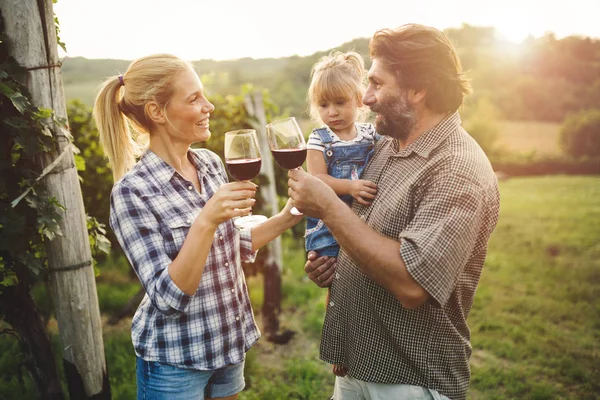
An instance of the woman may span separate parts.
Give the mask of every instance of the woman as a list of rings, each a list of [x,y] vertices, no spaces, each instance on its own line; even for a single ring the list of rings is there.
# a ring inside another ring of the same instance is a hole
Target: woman
[[[255,322],[241,265],[242,261],[252,262],[258,249],[300,221],[302,217],[290,214],[291,202],[280,213],[250,230],[239,231],[233,226],[232,218],[248,214],[255,203],[256,184],[248,182],[227,183],[227,175],[220,159],[208,150],[192,150],[190,144],[210,139],[209,118],[214,107],[204,96],[202,83],[190,64],[172,55],[158,54],[133,61],[124,75],[109,78],[99,92],[94,105],[94,114],[102,144],[112,166],[115,182],[111,195],[110,225],[147,293],[132,320],[132,339],[136,354],[138,399],[197,399],[212,398],[235,399],[244,386],[243,372],[245,353],[261,335]]]

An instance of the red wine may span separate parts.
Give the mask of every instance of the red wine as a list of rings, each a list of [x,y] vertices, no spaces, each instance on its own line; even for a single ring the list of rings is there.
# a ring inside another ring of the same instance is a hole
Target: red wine
[[[287,149],[271,150],[276,162],[283,168],[288,169],[292,169],[300,167],[304,162],[306,158],[307,154],[306,148],[302,149]]]
[[[255,159],[241,159],[227,160],[226,162],[228,170],[232,177],[239,181],[243,181],[250,180],[254,178],[259,174],[261,167],[262,162],[260,157]]]

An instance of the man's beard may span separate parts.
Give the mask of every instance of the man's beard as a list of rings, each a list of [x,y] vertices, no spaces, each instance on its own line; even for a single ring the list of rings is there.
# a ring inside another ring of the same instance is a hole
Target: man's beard
[[[400,95],[383,102],[376,103],[370,107],[372,111],[378,114],[376,121],[376,129],[379,134],[401,140],[406,140],[414,128],[417,122],[417,114],[415,109],[407,100],[407,93],[403,90]]]

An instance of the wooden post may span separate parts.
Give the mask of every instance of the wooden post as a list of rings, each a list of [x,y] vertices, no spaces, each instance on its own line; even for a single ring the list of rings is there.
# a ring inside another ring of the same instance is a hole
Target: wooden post
[[[267,339],[274,338],[279,329],[279,316],[281,305],[281,282],[282,266],[281,237],[277,238],[269,244],[267,249],[268,253],[263,270],[264,284],[264,298],[262,310],[263,324]],[[262,93],[254,92],[247,95],[244,100],[246,110],[250,116],[256,118],[258,124],[256,128],[262,159],[261,173],[267,177],[269,183],[259,188],[269,210],[265,214],[275,215],[279,210],[273,162],[266,134],[266,118]]]
[[[59,161],[41,182],[42,190],[45,195],[56,198],[65,208],[60,225],[62,235],[47,243],[47,249],[50,277],[50,286],[55,306],[63,353],[64,368],[71,399],[109,399],[110,393],[103,343],[102,331],[94,273],[91,261],[91,251],[82,196],[68,132],[54,124],[53,132],[57,140],[55,150],[39,161],[43,169],[61,157]],[[5,32],[9,42],[10,53],[20,65],[28,70],[25,83],[31,95],[34,106],[53,109],[57,118],[67,118],[54,20],[52,0],[0,0],[0,5],[5,21]]]

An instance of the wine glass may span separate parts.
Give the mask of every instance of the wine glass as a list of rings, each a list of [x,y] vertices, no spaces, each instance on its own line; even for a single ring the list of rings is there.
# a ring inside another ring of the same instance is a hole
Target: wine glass
[[[292,117],[274,121],[266,126],[270,151],[273,155],[275,160],[282,168],[289,169],[296,169],[301,167],[305,160],[307,155],[307,150],[305,140],[296,120],[293,116]],[[295,206],[289,211],[295,215],[303,215]]]
[[[225,135],[225,141],[224,152],[227,168],[232,177],[239,181],[249,181],[256,177],[260,172],[262,161],[255,130],[251,129],[243,129],[227,132]],[[250,214],[246,216],[240,217],[234,219],[234,225],[239,229],[243,229],[250,228],[267,220],[267,216]]]

